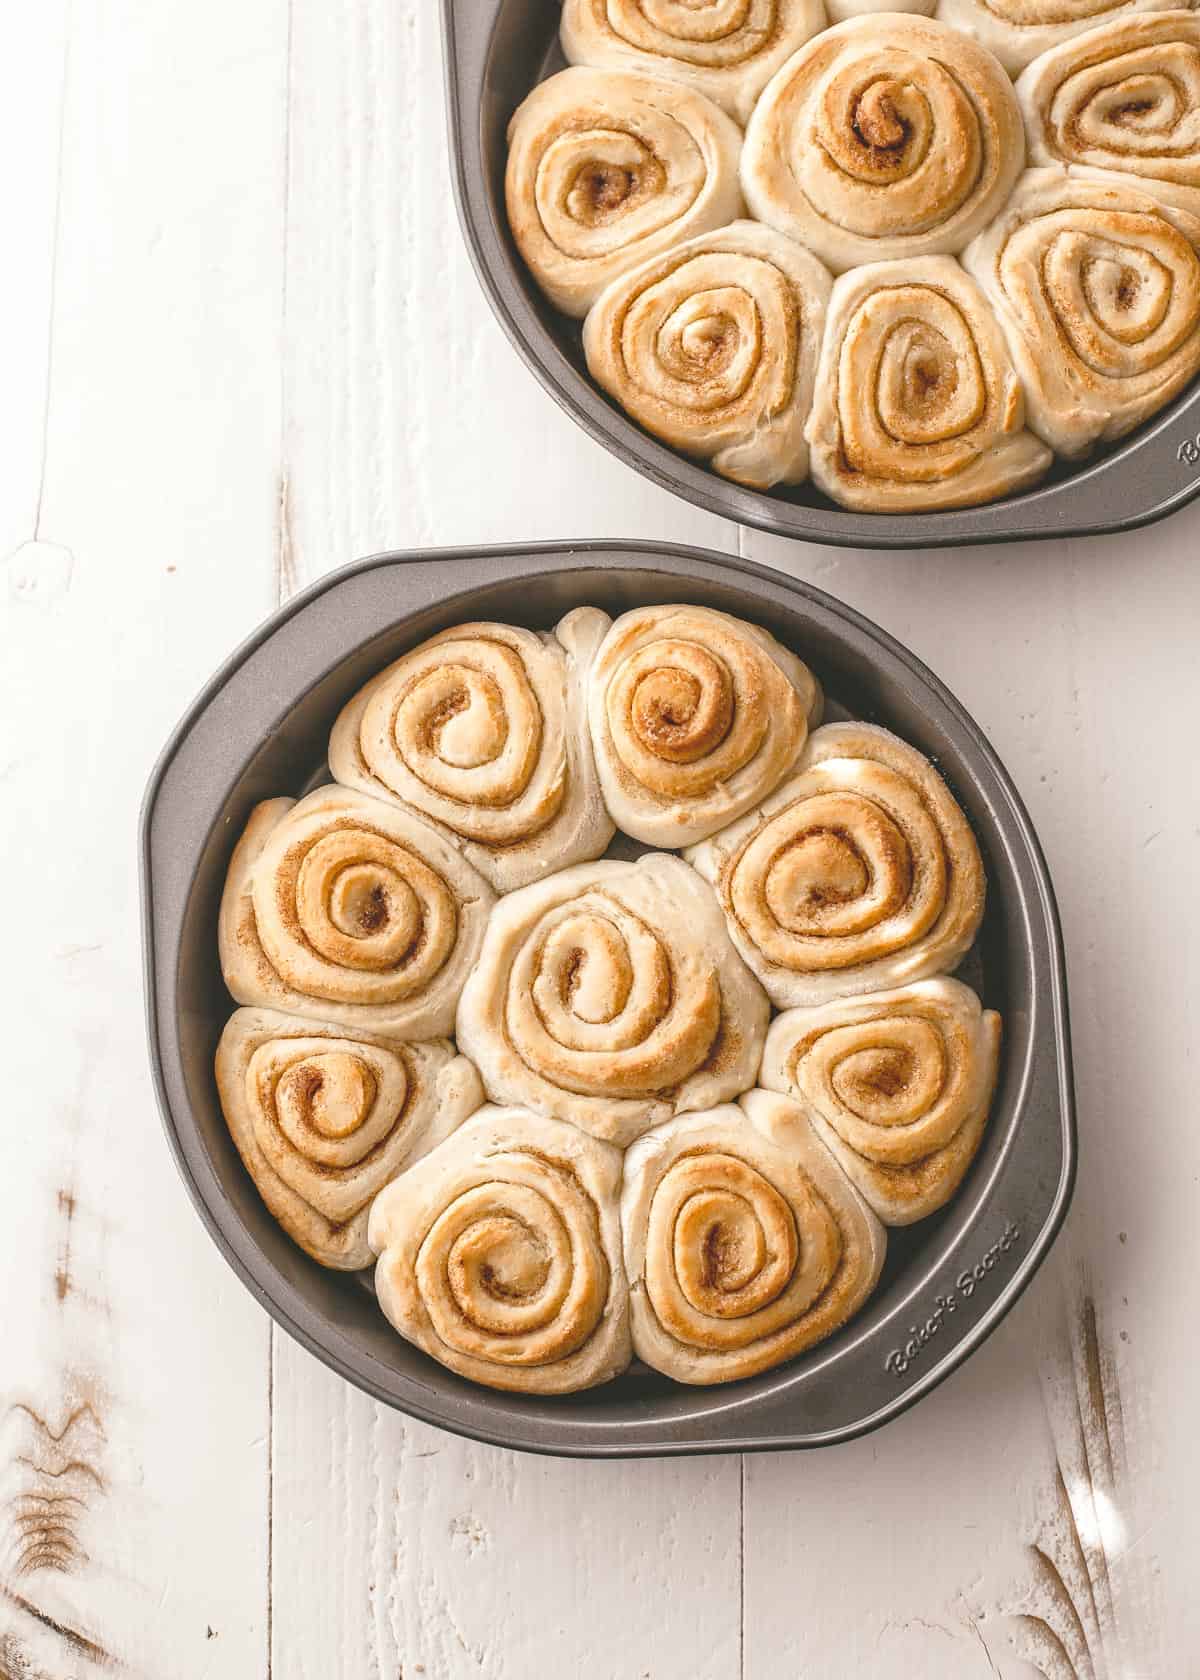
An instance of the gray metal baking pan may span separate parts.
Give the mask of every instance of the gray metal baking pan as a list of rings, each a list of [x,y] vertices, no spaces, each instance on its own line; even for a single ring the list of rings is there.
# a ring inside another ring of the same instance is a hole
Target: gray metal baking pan
[[[216,674],[169,740],[148,786],[141,819],[141,873],[148,1026],[154,1077],[170,1144],[197,1209],[228,1262],[280,1325],[349,1381],[408,1414],[480,1440],[546,1453],[611,1456],[790,1448],[840,1441],[883,1424],[930,1390],[982,1342],[1016,1300],[1049,1247],[1067,1209],[1074,1176],[1075,1138],[1062,950],[1053,894],[1037,840],[1016,791],[980,729],[927,668],[883,632],[822,592],[764,568],[706,551],[635,544],[583,544],[384,555],[333,573],[274,615]],[[469,1384],[410,1347],[392,1331],[370,1294],[366,1279],[325,1272],[291,1243],[261,1205],[222,1121],[212,1069],[214,1047],[233,1005],[222,984],[216,949],[217,908],[228,857],[254,802],[305,788],[321,775],[328,729],[344,701],[372,673],[418,641],[456,622],[488,618],[548,627],[573,606],[591,602],[614,614],[639,604],[680,600],[721,608],[764,625],[813,664],[835,708],[886,724],[936,760],[968,813],[986,856],[989,908],[967,975],[1005,1018],[1001,1080],[984,1145],[959,1196],[942,1214],[893,1236],[882,1284],[863,1312],[839,1334],[790,1365],[726,1388],[687,1389],[640,1368],[601,1388],[563,1399],[501,1395]]]
[[[559,316],[541,296],[517,254],[508,230],[504,206],[506,131],[510,116],[532,86],[563,63],[557,47],[560,0],[442,0],[452,171],[460,219],[472,260],[492,308],[523,359],[558,403],[599,443],[661,486],[722,517],[785,536],[859,548],[920,548],[1117,532],[1153,522],[1182,507],[1200,492],[1200,381],[1128,439],[1082,468],[1059,463],[1038,490],[983,506],[941,513],[874,515],[845,512],[808,485],[767,493],[739,487],[664,446],[635,424],[588,379],[577,324]]]

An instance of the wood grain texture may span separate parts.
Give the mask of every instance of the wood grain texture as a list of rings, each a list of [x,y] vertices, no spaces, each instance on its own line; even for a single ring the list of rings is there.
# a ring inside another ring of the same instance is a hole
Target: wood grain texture
[[[292,0],[288,77],[284,390],[288,529],[295,580],[306,581],[357,556],[384,548],[613,535],[656,536],[732,547],[734,529],[667,496],[635,478],[578,430],[534,384],[492,318],[469,264],[455,218],[447,156],[437,9],[425,0],[397,0],[381,7],[361,0]]]
[[[222,2],[200,13],[171,0],[150,12],[128,0],[102,6],[47,7],[30,52],[5,52],[6,108],[27,111],[5,151],[35,193],[7,229],[4,365],[15,435],[0,486],[6,553],[0,600],[0,773],[6,821],[0,825],[10,983],[5,990],[5,1107],[9,1148],[0,1237],[6,1304],[0,1392],[0,1668],[17,1676],[253,1674],[265,1667],[266,1335],[262,1319],[202,1234],[163,1143],[148,1075],[142,1020],[134,815],[158,745],[206,673],[266,602],[278,451],[279,91],[265,115],[262,95],[282,70],[282,14]]]
[[[535,1459],[467,1443],[389,1412],[346,1387],[283,1338],[276,1347],[274,1559],[275,1672],[310,1680],[337,1674],[368,1677],[477,1675],[513,1680],[541,1674],[696,1676],[727,1680],[741,1676],[737,1458],[628,1465]],[[325,1562],[313,1580],[314,1543]]]
[[[449,193],[435,8],[425,0],[271,0],[257,7],[45,0],[0,63],[0,135],[12,174],[0,330],[7,402],[0,404],[0,789],[9,940],[22,966],[6,1000],[6,1079],[20,1165],[0,1182],[0,1264],[8,1308],[0,1373],[0,1676],[365,1677],[791,1680],[1184,1674],[1200,1642],[1189,1482],[1200,1380],[1178,1331],[1197,1317],[1194,966],[1200,789],[1193,769],[1198,509],[1130,538],[952,554],[864,556],[741,534],[741,552],[838,593],[926,656],[987,729],[1027,798],[1050,857],[1066,925],[1084,1149],[1070,1238],[984,1351],[918,1409],[875,1437],[818,1455],[594,1466],[516,1458],[409,1423],[352,1392],[269,1326],[202,1235],[164,1148],[144,1070],[132,826],[142,783],[166,731],[216,663],[276,602],[333,566],[379,547],[591,536],[664,537],[738,551],[738,532],[652,489],[582,435],[528,376],[488,313],[458,237]]]

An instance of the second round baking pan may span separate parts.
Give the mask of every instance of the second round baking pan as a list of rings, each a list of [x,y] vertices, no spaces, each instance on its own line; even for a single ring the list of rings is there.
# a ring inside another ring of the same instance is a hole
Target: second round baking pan
[[[442,0],[452,171],[459,213],[470,255],[491,306],[524,361],[559,404],[591,435],[629,465],[663,487],[720,516],[781,535],[858,548],[918,548],[1121,531],[1160,519],[1200,494],[1200,381],[1125,441],[1082,468],[1059,462],[1041,488],[991,504],[940,513],[871,515],[844,511],[807,484],[765,493],[736,485],[663,445],[637,426],[592,383],[586,372],[578,323],[566,321],[544,300],[519,257],[509,233],[504,200],[507,124],[516,107],[547,71],[561,65],[557,44],[561,0]]]
[[[324,1362],[366,1391],[412,1415],[462,1434],[520,1449],[591,1457],[815,1446],[844,1439],[884,1423],[931,1389],[985,1339],[1027,1284],[1063,1220],[1074,1180],[1075,1137],[1063,961],[1053,894],[1037,841],[1017,793],[978,726],[921,662],[880,630],[827,595],[761,567],[692,548],[589,544],[382,555],[330,575],[277,613],[217,673],[170,740],[149,784],[142,815],[141,856],[148,1021],[154,1076],[169,1139],[194,1203],[226,1258],[273,1317]],[[366,1279],[325,1271],[290,1242],[260,1201],[224,1125],[213,1077],[213,1049],[233,1006],[220,977],[216,916],[229,856],[253,805],[263,798],[302,791],[321,775],[329,729],[342,705],[367,677],[419,641],[459,621],[494,619],[544,628],[585,602],[616,614],[635,606],[680,600],[718,608],[762,624],[814,666],[833,710],[884,723],[935,760],[965,809],[981,844],[989,879],[988,914],[965,973],[1005,1020],[1001,1075],[986,1139],[959,1195],[940,1215],[890,1235],[888,1262],[877,1292],[850,1325],[791,1364],[725,1388],[686,1389],[637,1367],[611,1384],[566,1398],[503,1394],[473,1386],[397,1337],[372,1299]]]

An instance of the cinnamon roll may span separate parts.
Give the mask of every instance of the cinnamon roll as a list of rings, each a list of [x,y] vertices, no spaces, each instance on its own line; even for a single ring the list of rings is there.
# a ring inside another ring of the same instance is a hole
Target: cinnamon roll
[[[779,70],[762,95],[747,129],[741,164],[743,190],[753,216],[800,240],[837,273],[864,262],[960,251],[1002,206],[1023,166],[1024,146],[1020,114],[1009,78],[990,53],[938,23],[919,16],[886,13],[854,18],[818,34]]]
[[[949,257],[930,257],[864,266],[840,277],[833,288],[808,435],[813,479],[834,501],[860,512],[884,512],[955,508],[989,501],[1034,485],[1051,464],[1051,453],[1025,426],[1024,399],[999,326],[979,286]]]
[[[422,1039],[441,1036],[451,1029],[458,997],[480,949],[494,893],[446,838],[416,814],[352,790],[330,785],[298,801],[275,799],[256,805],[230,862],[219,918],[219,950],[226,985],[238,1003],[266,1006],[389,1038]]]
[[[589,372],[611,397],[645,429],[677,449],[707,461],[723,476],[758,489],[801,482],[807,476],[808,450],[804,435],[832,277],[821,263],[794,240],[754,222],[741,221],[689,241],[633,269],[604,290],[586,318],[583,341]]]
[[[535,86],[510,121],[506,192],[508,218],[515,242],[539,286],[555,306],[568,315],[582,318],[605,286],[629,268],[687,238],[734,220],[744,209],[737,173],[742,133],[728,115],[697,91],[651,77],[589,68],[570,68]]]
[[[625,1146],[649,1126],[684,1111],[705,1107],[748,1088],[758,1069],[769,1013],[765,995],[729,942],[721,912],[710,889],[681,859],[649,853],[634,863],[604,861],[576,866],[501,899],[493,912],[481,953],[464,987],[457,1020],[457,1042],[478,1067],[492,1101],[516,1103],[574,1124],[597,1137]]]
[[[985,882],[981,858],[968,822],[937,772],[916,749],[875,725],[853,722],[825,725],[811,737],[797,772],[754,810],[685,855],[717,891],[733,942],[779,1008],[809,1006],[949,971],[967,951],[983,918]]]
[[[1173,398],[1200,369],[1200,218],[1158,202],[1132,177],[1092,177],[1046,169],[1029,171],[997,221],[969,247],[962,260],[993,303],[1024,387],[1031,427],[1062,456],[1078,457],[1098,443],[1122,437]]]
[[[670,1122],[637,1141],[626,1154],[621,1209],[626,1271],[630,1286],[634,1352],[646,1363],[681,1383],[710,1384],[737,1380],[777,1366],[832,1334],[858,1311],[876,1286],[886,1250],[886,1232],[817,1137],[800,1107],[786,1097],[756,1089],[742,1097],[740,1106],[727,1105]]]
[[[958,1189],[982,1139],[997,1075],[1001,1022],[966,985],[942,978],[778,1015],[769,1030],[761,1075],[763,1085],[789,1094],[801,1103],[818,1133],[880,1219],[889,1226],[907,1225],[940,1209]]]
[[[1085,166],[1138,176],[1154,195],[1200,215],[1200,15],[1190,9],[1155,10],[1140,8],[1066,41],[1034,60],[1015,85],[1027,132],[1031,163]]]
[[[445,1040],[419,1044],[395,1043],[267,1010],[238,1009],[228,1022],[218,1045],[215,1067],[220,1099],[230,1133],[264,1203],[293,1240],[323,1266],[344,1270],[362,1269],[373,1261],[367,1238],[368,1207],[378,1191],[441,1141],[484,1101],[476,1069]]]
[[[910,13],[928,17],[933,15],[938,0],[826,0],[825,9],[831,24],[843,22],[851,18],[882,13]]]
[[[412,806],[450,831],[467,860],[500,892],[512,890],[565,865],[600,856],[614,832],[600,793],[586,721],[584,694],[589,670],[611,621],[595,608],[577,608],[549,634],[499,624],[469,623],[437,634],[383,670],[346,705],[331,732],[329,766],[338,783]]]
[[[972,38],[994,53],[1006,70],[1015,76],[1039,55],[1102,24],[1126,16],[1171,9],[1179,0],[938,0],[937,19]]]
[[[398,1333],[453,1371],[495,1389],[541,1394],[566,1393],[600,1384],[622,1371],[631,1359],[627,1290],[621,1257],[617,1204],[621,1170],[620,1152],[565,1123],[517,1109],[488,1108],[459,1128],[446,1142],[377,1196],[370,1215],[369,1241],[378,1258],[375,1281],[379,1303]]]
[[[572,63],[655,74],[689,84],[745,123],[764,85],[788,56],[825,25],[825,14],[820,0],[707,0],[699,7],[694,0],[564,0],[560,38],[565,57]]]
[[[712,609],[675,604],[636,609],[618,618],[601,646],[592,671],[588,711],[601,786],[610,812],[622,831],[645,843],[670,848],[690,844],[728,823],[772,790],[796,763],[823,707],[820,686],[803,662],[759,627]]]

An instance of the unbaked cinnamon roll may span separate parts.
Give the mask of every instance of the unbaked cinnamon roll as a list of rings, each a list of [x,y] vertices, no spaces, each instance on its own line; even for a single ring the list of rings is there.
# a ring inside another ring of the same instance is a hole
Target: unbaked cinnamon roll
[[[479,1068],[489,1097],[562,1118],[602,1139],[625,1145],[648,1127],[679,1112],[705,1107],[747,1089],[758,1070],[769,1012],[766,996],[729,942],[720,908],[707,885],[677,857],[649,853],[634,863],[603,861],[577,866],[501,899],[492,915],[482,950],[463,991],[455,1032],[460,1046]]]
[[[255,806],[231,859],[219,917],[219,950],[226,985],[238,1003],[264,1006],[389,1038],[422,1039],[442,1036],[451,1030],[459,994],[480,949],[494,893],[446,837],[414,812],[332,785],[296,801],[272,799]]]
[[[948,256],[867,265],[839,277],[833,289],[808,434],[813,481],[835,501],[853,510],[871,513],[955,508],[989,501],[1034,485],[1051,465],[1051,453],[1025,426],[1024,398],[1002,332],[979,286]]]
[[[1090,29],[1124,16],[1171,9],[1178,0],[938,0],[937,19],[986,46],[1014,76],[1039,55]]]
[[[630,1284],[634,1350],[643,1361],[680,1383],[713,1384],[745,1378],[778,1365],[828,1337],[859,1311],[878,1281],[886,1249],[886,1232],[814,1133],[801,1107],[784,1096],[755,1089],[732,1104],[670,1122],[635,1143],[625,1157],[621,1210],[626,1270]]]
[[[781,63],[825,24],[822,0],[706,0],[699,6],[692,0],[564,0],[561,28],[562,49],[569,62],[653,74],[684,82],[719,104],[744,124],[762,88]]]
[[[1144,8],[1119,17],[1044,53],[1022,73],[1015,88],[1026,126],[1031,163],[1098,167],[1140,177],[1149,191],[1200,214],[1200,15],[1190,9],[1156,11]]]
[[[816,36],[779,70],[762,95],[749,124],[742,156],[742,187],[753,215],[799,240],[837,272],[872,261],[960,251],[1000,208],[1023,165],[1024,144],[1020,114],[1009,79],[991,54],[936,22],[917,16],[888,13],[851,19]]]
[[[614,832],[600,793],[586,721],[585,692],[589,671],[611,620],[597,609],[579,608],[567,615],[552,634],[492,623],[467,623],[436,635],[389,666],[356,694],[339,715],[330,739],[329,764],[336,781],[383,798],[395,798],[436,820],[454,835],[465,857],[499,891],[512,890],[565,865],[600,856]]]
[[[1200,369],[1200,218],[1155,200],[1131,177],[1100,177],[1046,169],[1029,171],[996,222],[969,247],[962,260],[993,304],[1024,386],[1030,426],[1062,456],[1078,457],[1097,445],[1123,436],[1171,400]]]
[[[796,763],[822,708],[822,691],[806,665],[762,628],[711,609],[676,604],[635,609],[616,620],[597,656],[590,684],[589,717],[600,781],[610,813],[622,831],[648,844],[669,848],[690,844],[724,825],[771,791]]]
[[[859,16],[872,16],[882,13],[910,13],[928,17],[933,15],[937,0],[826,0],[826,11],[830,24],[836,24]]]
[[[263,1009],[238,1009],[226,1025],[217,1049],[215,1069],[220,1099],[230,1133],[264,1203],[293,1240],[323,1266],[352,1271],[372,1264],[366,1229],[370,1202],[385,1185],[451,1134],[485,1100],[476,1070],[445,1039],[419,1044],[395,1043]]]
[[[818,1133],[881,1220],[891,1226],[907,1225],[940,1209],[958,1189],[982,1139],[997,1075],[1001,1022],[996,1012],[983,1010],[975,992],[953,979],[939,978],[884,992],[784,1012],[774,1020],[768,1034],[761,1076],[764,1086],[790,1094],[802,1104]]]
[[[542,291],[566,314],[582,318],[606,284],[631,267],[690,236],[724,225],[743,212],[738,167],[742,131],[722,110],[696,91],[651,77],[589,68],[570,68],[535,86],[510,122],[506,191],[508,218],[516,244]]]
[[[604,290],[586,318],[583,343],[589,370],[598,383],[645,429],[677,449],[707,461],[725,477],[758,489],[801,482],[807,476],[808,450],[804,435],[832,278],[822,264],[794,240],[752,221],[740,221],[692,240],[633,269]]]
[[[369,1242],[379,1257],[375,1277],[379,1304],[400,1334],[447,1367],[493,1389],[556,1395],[593,1386],[616,1376],[630,1361],[628,1295],[622,1263],[617,1207],[621,1168],[620,1152],[567,1124],[518,1109],[486,1108],[376,1198],[370,1217]]]
[[[981,857],[968,822],[937,772],[916,749],[875,725],[854,722],[825,725],[811,737],[797,772],[751,812],[685,855],[716,888],[733,942],[779,1008],[815,1005],[841,995],[857,994],[950,971],[970,947],[982,917],[986,890]]]

